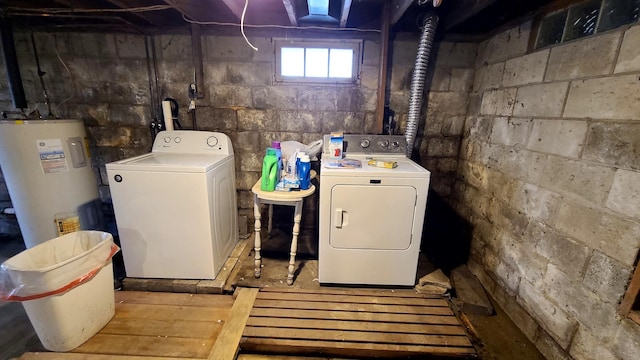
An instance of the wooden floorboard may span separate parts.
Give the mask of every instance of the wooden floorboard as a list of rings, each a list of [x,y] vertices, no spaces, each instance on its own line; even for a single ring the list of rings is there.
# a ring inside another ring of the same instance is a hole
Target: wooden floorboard
[[[409,293],[398,294],[388,293],[378,297],[374,291],[345,290],[315,290],[309,291],[297,289],[261,289],[256,298],[239,345],[244,352],[314,355],[369,357],[422,357],[429,356],[449,358],[473,358],[478,356],[464,328],[453,313],[446,299]]]

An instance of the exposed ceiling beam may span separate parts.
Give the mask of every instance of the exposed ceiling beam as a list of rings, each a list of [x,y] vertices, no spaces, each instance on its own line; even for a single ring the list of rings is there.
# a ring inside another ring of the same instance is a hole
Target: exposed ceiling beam
[[[237,18],[237,19],[241,19],[244,6],[244,5],[239,2],[235,0],[222,0],[222,1],[231,11]]]
[[[296,13],[293,5],[291,1],[292,0],[282,0],[291,24],[291,25],[296,26],[298,26]]]
[[[171,22],[170,18],[162,14],[161,11],[150,11],[148,12],[136,12],[132,13],[132,14],[145,21],[153,25],[160,26]],[[149,1],[142,0],[142,2],[138,1],[134,1],[128,0],[129,1],[115,0],[106,0],[107,2],[124,9],[131,7],[137,7],[150,6]]]
[[[352,2],[352,0],[342,0],[342,8],[340,20],[340,27],[342,28],[346,27],[346,24],[348,19],[351,6]]]
[[[497,1],[498,0],[457,0],[456,7],[442,20],[445,31],[451,29],[469,19],[484,9]]]
[[[392,12],[390,22],[391,25],[394,25],[402,16],[413,2],[415,0],[394,0],[392,1],[391,12]]]

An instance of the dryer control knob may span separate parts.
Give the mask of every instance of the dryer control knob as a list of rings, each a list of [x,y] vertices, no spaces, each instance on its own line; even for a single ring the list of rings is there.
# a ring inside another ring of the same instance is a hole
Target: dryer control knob
[[[368,148],[370,144],[370,140],[368,139],[362,139],[360,143],[360,146],[363,148]]]
[[[398,148],[400,145],[401,144],[397,141],[392,141],[391,143],[391,147],[394,148]]]
[[[378,145],[383,148],[388,148],[389,146],[389,141],[387,140],[383,140],[378,142]]]
[[[169,137],[164,137],[164,141],[165,143],[169,143],[171,140],[171,138]]]
[[[175,143],[180,143],[181,142],[181,138],[179,137],[177,137],[174,139]]]
[[[208,137],[206,142],[209,147],[213,147],[217,145],[218,144],[218,140],[215,136],[211,136],[209,137]]]

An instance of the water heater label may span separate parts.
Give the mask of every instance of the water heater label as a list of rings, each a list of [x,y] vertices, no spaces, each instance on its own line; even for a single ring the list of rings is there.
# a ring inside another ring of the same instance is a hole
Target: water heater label
[[[36,140],[41,166],[45,174],[50,173],[64,172],[69,171],[61,139],[47,139],[43,140]]]

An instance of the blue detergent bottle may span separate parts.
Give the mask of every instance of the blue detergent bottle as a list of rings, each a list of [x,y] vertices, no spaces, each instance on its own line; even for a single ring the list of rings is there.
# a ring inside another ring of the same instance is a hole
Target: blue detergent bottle
[[[261,191],[274,191],[278,180],[277,174],[278,172],[278,159],[277,154],[275,149],[271,148],[267,148],[266,154],[263,161],[261,183]]]
[[[308,155],[303,155],[300,159],[299,167],[300,189],[305,190],[309,189],[310,185],[310,159]]]

